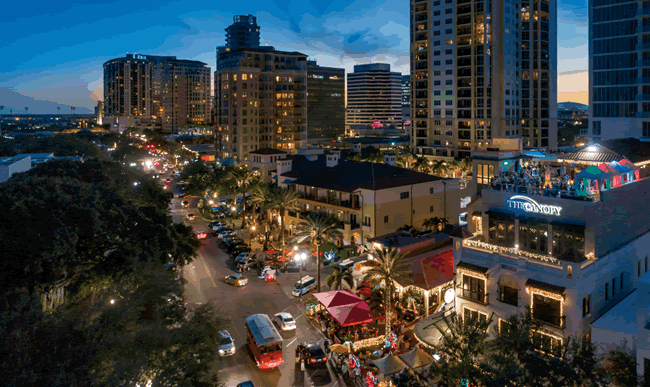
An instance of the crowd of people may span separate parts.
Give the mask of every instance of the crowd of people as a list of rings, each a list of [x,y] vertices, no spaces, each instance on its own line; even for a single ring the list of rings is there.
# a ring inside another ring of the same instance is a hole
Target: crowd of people
[[[534,166],[530,165],[526,167],[520,166],[516,172],[503,171],[502,174],[491,179],[490,184],[492,189],[496,190],[544,196],[553,196],[560,197],[562,194],[571,196],[575,196],[575,189],[574,182],[568,173],[562,174],[559,168],[551,168],[548,175],[546,169],[539,166]]]

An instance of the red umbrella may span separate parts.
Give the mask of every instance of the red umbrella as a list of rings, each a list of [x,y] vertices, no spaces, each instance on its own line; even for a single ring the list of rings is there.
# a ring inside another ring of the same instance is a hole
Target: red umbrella
[[[357,293],[362,295],[366,297],[369,297],[372,292],[372,291],[370,288],[364,287],[357,291]]]
[[[284,253],[286,255],[290,254],[291,252],[291,250],[285,248]]]
[[[277,251],[273,249],[269,250],[266,252],[269,254],[275,254]]]
[[[288,261],[289,259],[289,257],[285,256],[281,257],[279,259],[280,262]]]

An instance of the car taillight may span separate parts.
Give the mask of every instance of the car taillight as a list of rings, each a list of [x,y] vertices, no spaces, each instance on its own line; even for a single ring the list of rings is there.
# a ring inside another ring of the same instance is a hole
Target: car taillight
[[[327,357],[325,356],[323,359],[323,361],[327,361]]]
[[[316,363],[317,360],[312,358],[311,360],[310,358],[310,363]]]

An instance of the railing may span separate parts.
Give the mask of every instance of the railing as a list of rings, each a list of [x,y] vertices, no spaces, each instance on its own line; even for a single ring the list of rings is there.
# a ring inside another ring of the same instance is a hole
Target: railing
[[[360,209],[359,203],[354,203],[349,200],[340,200],[337,198],[329,197],[316,197],[318,196],[302,193],[304,192],[296,191],[299,198],[316,202],[344,207],[352,209]]]
[[[558,197],[564,199],[568,199],[582,201],[597,201],[598,194],[589,194],[585,196],[578,195],[575,190],[571,189],[565,190],[541,188],[518,185],[503,183],[497,183],[484,188],[496,191],[505,191],[509,192],[548,197]]]
[[[489,294],[486,294],[481,297],[476,293],[474,292],[470,292],[469,290],[463,289],[461,288],[459,293],[458,291],[458,296],[462,299],[470,301],[484,305],[488,305],[489,303]]]
[[[528,314],[531,318],[544,324],[558,329],[563,330],[566,328],[566,315],[560,315],[562,316],[556,315],[546,316],[536,315],[535,312],[530,310],[530,306],[526,305],[526,310]]]
[[[636,100],[639,101],[650,101],[650,95],[636,95]]]
[[[588,129],[580,129],[580,135],[583,136],[587,136],[588,134]]]
[[[636,16],[645,16],[650,15],[650,8],[642,8],[637,10]]]

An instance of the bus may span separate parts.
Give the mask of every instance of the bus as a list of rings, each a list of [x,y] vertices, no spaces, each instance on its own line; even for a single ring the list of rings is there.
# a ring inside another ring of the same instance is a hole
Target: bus
[[[292,292],[292,296],[298,297],[311,291],[315,289],[316,283],[315,279],[309,276],[304,276],[301,280],[296,283]]]
[[[274,368],[278,367],[284,363],[283,357],[282,344],[283,340],[279,333],[273,324],[270,318],[265,314],[256,314],[250,316],[246,319],[247,343],[259,368],[264,369]]]

